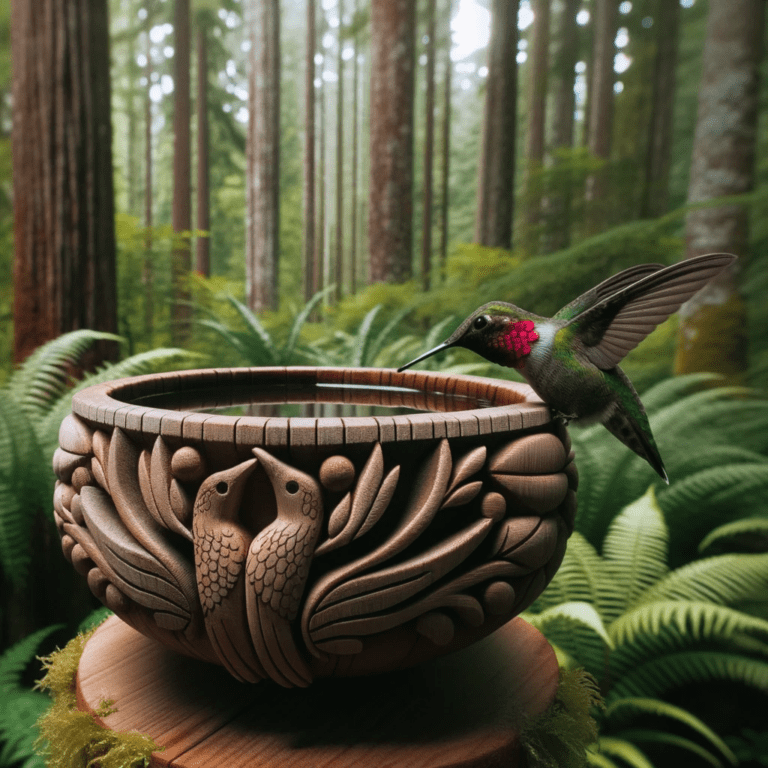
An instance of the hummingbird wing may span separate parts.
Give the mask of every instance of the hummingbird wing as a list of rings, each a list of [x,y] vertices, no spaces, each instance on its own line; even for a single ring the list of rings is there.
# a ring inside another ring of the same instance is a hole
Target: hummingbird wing
[[[616,293],[626,287],[651,274],[664,268],[663,264],[649,263],[634,266],[626,269],[608,278],[593,288],[584,293],[562,308],[554,315],[553,319],[567,321],[572,319],[581,313],[593,306],[598,302]]]
[[[584,347],[583,353],[589,361],[602,370],[612,369],[657,326],[664,321],[708,282],[734,261],[736,257],[730,254],[716,253],[690,258],[651,273],[617,291],[571,319],[566,326],[573,326]]]

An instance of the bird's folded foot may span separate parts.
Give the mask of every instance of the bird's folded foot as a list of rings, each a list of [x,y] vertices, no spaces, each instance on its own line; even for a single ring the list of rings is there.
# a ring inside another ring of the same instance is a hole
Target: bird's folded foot
[[[558,411],[553,409],[552,411],[553,419],[560,422],[562,425],[567,427],[569,423],[573,420],[577,418],[577,414],[564,414]]]

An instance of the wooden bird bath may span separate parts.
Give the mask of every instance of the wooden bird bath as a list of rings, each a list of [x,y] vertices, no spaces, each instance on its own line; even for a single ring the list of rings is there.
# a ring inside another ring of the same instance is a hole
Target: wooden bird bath
[[[314,678],[368,674],[405,668],[478,641],[523,611],[544,589],[561,562],[574,521],[576,473],[566,431],[552,422],[549,410],[527,385],[462,376],[370,369],[252,368],[184,371],[131,378],[91,387],[73,396],[72,413],[62,424],[54,465],[58,478],[53,505],[65,555],[85,578],[94,594],[133,629],[187,656],[225,666],[236,679],[254,682],[270,678],[284,687],[307,686]]]

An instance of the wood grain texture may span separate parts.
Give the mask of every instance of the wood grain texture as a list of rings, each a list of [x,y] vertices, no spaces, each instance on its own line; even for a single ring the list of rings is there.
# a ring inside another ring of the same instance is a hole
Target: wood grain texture
[[[323,680],[307,690],[282,689],[272,683],[257,687],[240,684],[218,668],[176,655],[113,617],[101,626],[87,644],[78,669],[77,694],[79,709],[93,711],[105,697],[113,699],[116,712],[98,721],[112,730],[137,730],[154,738],[166,750],[154,753],[151,765],[157,768],[275,768],[289,765],[293,768],[347,768],[369,766],[380,768],[475,768],[500,765],[510,768],[521,765],[518,732],[522,717],[533,718],[552,705],[558,682],[558,666],[552,649],[542,635],[521,619],[515,619],[474,646],[411,670],[370,678]],[[439,633],[439,619],[431,619],[432,631]]]

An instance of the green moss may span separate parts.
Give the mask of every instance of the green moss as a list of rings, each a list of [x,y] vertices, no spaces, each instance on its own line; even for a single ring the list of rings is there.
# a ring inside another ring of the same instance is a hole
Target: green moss
[[[37,721],[40,734],[35,746],[39,753],[45,757],[48,768],[137,768],[149,766],[151,753],[163,749],[149,737],[137,732],[116,732],[104,727],[95,721],[91,714],[77,710],[75,687],[75,675],[84,647],[94,630],[79,634],[63,648],[42,659],[46,674],[38,684],[39,688],[49,691],[53,699],[52,707]],[[96,715],[104,718],[115,711],[111,700],[103,700],[96,709]]]
[[[587,748],[597,740],[598,734],[597,725],[589,710],[595,707],[602,707],[603,703],[595,679],[582,669],[567,670],[561,666],[558,689],[552,706],[540,716],[525,726],[521,735],[522,746],[531,768],[580,768],[587,765]]]

